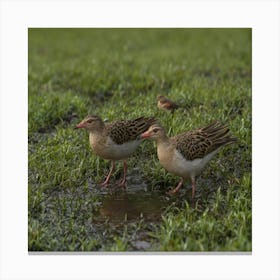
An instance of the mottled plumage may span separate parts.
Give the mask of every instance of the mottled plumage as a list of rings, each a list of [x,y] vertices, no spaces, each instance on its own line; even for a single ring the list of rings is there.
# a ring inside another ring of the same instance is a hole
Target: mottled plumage
[[[202,158],[222,146],[236,141],[236,139],[230,136],[228,127],[223,125],[219,122],[215,122],[207,126],[196,130],[183,133],[171,138],[171,139],[175,144],[177,150],[188,160],[193,160],[197,158]]]
[[[151,118],[139,117],[139,118],[132,120],[125,120],[115,121],[106,125],[106,129],[108,134],[116,144],[123,144],[123,143],[131,141],[136,140],[139,135],[144,132],[154,123],[155,123],[155,119]]]

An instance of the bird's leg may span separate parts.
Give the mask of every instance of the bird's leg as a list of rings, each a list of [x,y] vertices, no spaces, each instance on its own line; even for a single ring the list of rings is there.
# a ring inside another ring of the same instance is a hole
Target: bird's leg
[[[195,196],[195,189],[196,185],[195,178],[191,178],[192,184],[192,200],[194,200]]]
[[[126,178],[127,164],[125,160],[123,162],[123,178],[119,183],[118,185],[121,187],[125,188],[126,186]]]
[[[111,167],[109,172],[104,182],[100,184],[102,187],[106,187],[108,185],[109,181],[110,178],[112,173],[115,169],[115,161],[111,161]]]
[[[181,187],[184,181],[184,180],[182,177],[181,179],[177,186],[168,193],[170,194],[174,194],[178,192],[178,191]]]

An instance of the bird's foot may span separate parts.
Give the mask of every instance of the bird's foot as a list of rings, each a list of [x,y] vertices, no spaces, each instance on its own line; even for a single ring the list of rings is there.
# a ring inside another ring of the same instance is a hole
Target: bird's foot
[[[178,189],[174,188],[176,189],[172,189],[167,192],[168,195],[174,195],[178,193]]]
[[[117,183],[118,188],[119,187],[126,188],[127,183],[126,179],[123,179]]]
[[[101,187],[104,188],[108,186],[109,185],[109,181],[105,180],[104,182],[97,184]]]

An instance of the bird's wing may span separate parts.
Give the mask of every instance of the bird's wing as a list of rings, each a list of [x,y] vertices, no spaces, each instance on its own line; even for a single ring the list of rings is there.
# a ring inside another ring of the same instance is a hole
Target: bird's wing
[[[139,118],[132,120],[122,120],[113,122],[106,125],[106,129],[108,134],[115,143],[119,144],[123,144],[123,143],[135,140],[140,134],[145,132],[150,126],[156,122],[155,118],[149,117],[139,117]]]
[[[202,158],[213,151],[214,151],[222,146],[236,141],[236,138],[230,136],[228,127],[223,125],[219,122],[215,122],[207,126],[191,131],[183,133],[171,138],[177,150],[188,160],[193,160],[197,158]]]

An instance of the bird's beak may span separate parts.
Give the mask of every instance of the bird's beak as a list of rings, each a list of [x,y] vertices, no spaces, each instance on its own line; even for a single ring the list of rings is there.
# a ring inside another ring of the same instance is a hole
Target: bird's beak
[[[143,133],[138,137],[141,139],[149,138],[150,136],[149,132],[145,132]]]
[[[85,124],[81,122],[82,123],[80,123],[77,125],[76,126],[74,129],[85,128]]]

